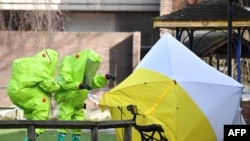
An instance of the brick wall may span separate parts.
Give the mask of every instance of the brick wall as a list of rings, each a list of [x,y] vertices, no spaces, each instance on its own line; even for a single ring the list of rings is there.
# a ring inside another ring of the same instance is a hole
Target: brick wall
[[[250,124],[250,101],[242,101],[242,112],[243,116],[247,123],[248,124]]]
[[[172,0],[161,0],[160,3],[160,16],[164,15],[169,14],[172,12],[173,12],[173,6],[174,0],[170,1]],[[172,31],[168,29],[160,28],[160,36],[161,36],[165,33],[167,32],[172,33]]]

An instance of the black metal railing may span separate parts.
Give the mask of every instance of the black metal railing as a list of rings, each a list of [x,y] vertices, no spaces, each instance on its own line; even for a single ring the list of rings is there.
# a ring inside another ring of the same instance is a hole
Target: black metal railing
[[[36,141],[35,134],[35,128],[57,129],[60,128],[79,129],[90,129],[91,131],[91,141],[98,141],[98,129],[118,128],[123,128],[124,130],[123,141],[132,141],[132,128],[135,124],[136,123],[132,120],[118,120],[98,121],[59,121],[55,120],[39,121],[16,120],[0,120],[0,129],[8,129],[25,128],[27,129],[27,133],[29,141]]]

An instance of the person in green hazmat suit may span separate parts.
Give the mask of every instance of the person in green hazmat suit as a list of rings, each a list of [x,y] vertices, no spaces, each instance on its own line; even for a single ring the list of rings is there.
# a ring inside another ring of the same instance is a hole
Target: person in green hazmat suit
[[[44,49],[36,54],[32,57],[27,57],[19,58],[13,61],[12,66],[12,71],[11,75],[10,80],[7,85],[7,93],[11,101],[17,106],[23,110],[25,118],[28,120],[48,120],[50,111],[50,102],[51,98],[50,97],[53,92],[59,90],[60,86],[56,83],[55,78],[55,74],[57,66],[57,62],[59,57],[59,53],[54,50],[50,49]],[[44,132],[44,129],[37,129],[36,127],[35,132],[36,137],[37,137]],[[26,135],[25,141],[28,141],[28,137]]]
[[[102,60],[100,55],[93,50],[87,49],[73,55],[67,55],[60,61],[59,66],[59,74],[57,80],[61,87],[60,90],[55,93],[54,98],[59,108],[59,120],[68,120],[81,121],[85,119],[85,116],[83,106],[88,94],[90,90],[103,87],[107,84],[108,80],[114,80],[115,76],[112,74],[97,74],[97,71]],[[81,129],[71,129],[72,137],[72,141],[80,141]],[[69,129],[58,129],[58,141],[64,141]]]

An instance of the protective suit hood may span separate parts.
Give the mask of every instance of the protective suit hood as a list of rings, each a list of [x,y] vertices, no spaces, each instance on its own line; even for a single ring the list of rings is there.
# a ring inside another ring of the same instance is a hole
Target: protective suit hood
[[[45,49],[37,53],[34,57],[35,60],[39,62],[44,66],[42,67],[49,68],[45,70],[49,71],[47,73],[51,75],[49,76],[54,76],[56,69],[57,65],[56,64],[58,60],[59,56],[58,52],[54,51],[56,50],[49,49]]]
[[[74,55],[67,56],[60,62],[60,66],[62,67],[65,66],[71,66],[71,68],[68,68],[64,67],[64,72],[67,72],[68,74],[72,74],[68,77],[64,76],[64,79],[68,81],[70,81],[70,80],[72,76],[73,80],[78,82],[87,84],[91,86],[91,83],[94,76],[95,75],[102,60],[100,55],[95,52],[96,51],[90,50],[83,50]],[[65,64],[69,64],[67,65]]]

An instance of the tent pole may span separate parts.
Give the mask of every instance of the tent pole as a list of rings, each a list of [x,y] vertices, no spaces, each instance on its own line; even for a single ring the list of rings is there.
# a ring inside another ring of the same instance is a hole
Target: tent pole
[[[231,76],[232,76],[231,67],[232,69],[232,63],[231,65],[232,59],[231,61],[232,57],[232,52],[231,54],[232,46],[232,34],[231,36],[232,32],[232,0],[228,0],[228,38],[227,53],[227,63],[228,75]]]
[[[220,58],[217,54],[216,56],[217,64],[217,69],[219,72],[220,68]]]
[[[180,40],[180,34],[179,36],[180,32],[179,34],[180,30],[179,27],[176,27],[176,38],[179,42]]]
[[[238,82],[242,83],[241,82],[241,52],[242,44],[242,40],[240,32],[241,32],[241,28],[239,27],[238,28],[237,46],[237,50],[236,52],[237,62],[237,78]]]

